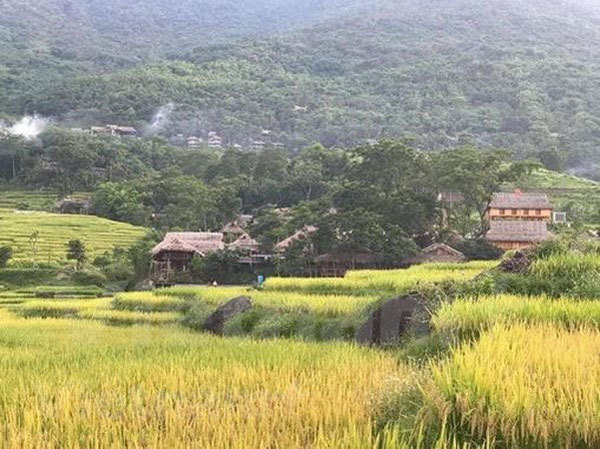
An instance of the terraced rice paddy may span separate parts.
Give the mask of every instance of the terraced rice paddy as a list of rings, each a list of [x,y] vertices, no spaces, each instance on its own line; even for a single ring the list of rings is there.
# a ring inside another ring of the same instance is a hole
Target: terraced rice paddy
[[[172,328],[133,327],[117,328],[87,321],[65,320],[21,319],[0,311],[0,376],[4,380],[0,398],[0,413],[3,417],[3,431],[0,435],[0,446],[25,448],[89,447],[200,448],[363,448],[376,447],[379,439],[370,416],[370,397],[388,377],[402,373],[393,357],[377,351],[344,344],[322,344],[285,341],[258,341],[238,339],[223,339]]]
[[[241,287],[178,287],[150,292],[121,293],[113,298],[35,299],[36,289],[0,293],[0,413],[3,417],[0,447],[45,448],[129,447],[248,448],[326,448],[475,449],[594,448],[600,446],[600,428],[598,417],[600,366],[600,309],[596,300],[505,295],[462,298],[439,309],[433,319],[434,336],[448,337],[452,344],[443,355],[414,365],[401,362],[396,351],[362,348],[347,342],[310,342],[291,339],[221,338],[183,328],[187,316],[198,304],[210,311],[234,296],[250,295],[258,309],[275,312],[267,317],[331,317],[333,321],[360,313],[383,297],[420,285],[475,276],[486,263],[461,266],[432,265],[391,272],[352,272],[343,280],[318,280],[336,285],[346,282],[357,287],[353,296],[347,286],[324,294],[292,279],[271,279],[262,291]],[[384,286],[367,296],[364,286]],[[273,324],[260,322],[263,329]]]
[[[364,295],[371,295],[375,292],[391,295],[405,293],[412,289],[417,289],[437,282],[469,280],[484,270],[494,267],[498,262],[473,262],[461,264],[427,264],[415,266],[402,270],[361,270],[351,271],[343,278],[272,278],[268,279],[265,286],[268,291],[289,291],[302,292],[308,294],[347,294],[355,296]]]
[[[59,199],[59,196],[57,192],[47,191],[18,191],[2,190],[0,193],[0,209],[21,209],[45,211],[50,211]]]
[[[0,245],[10,245],[14,251],[13,261],[25,260],[30,261],[35,256],[37,262],[54,262],[64,260],[68,242],[73,239],[80,239],[86,246],[88,257],[91,259],[118,246],[127,248],[144,236],[145,232],[144,228],[91,216],[54,214],[42,212],[0,210]],[[31,237],[34,232],[38,234],[37,242],[32,241]]]
[[[427,427],[436,428],[442,422],[453,423],[455,432],[472,441],[495,442],[494,447],[527,448],[600,448],[600,422],[598,418],[598,407],[600,403],[600,334],[597,330],[582,328],[569,330],[549,324],[533,326],[514,324],[497,326],[484,333],[474,345],[466,345],[454,351],[448,360],[431,366],[431,378],[423,384],[424,406],[420,413]]]

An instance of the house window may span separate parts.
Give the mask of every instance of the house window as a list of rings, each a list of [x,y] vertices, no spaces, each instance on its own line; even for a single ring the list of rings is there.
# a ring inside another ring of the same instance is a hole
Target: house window
[[[512,209],[511,212],[512,215],[517,215],[518,210],[516,209]]]
[[[506,211],[506,209],[500,209],[500,215],[505,215]]]
[[[541,215],[542,212],[541,209],[536,209],[536,215],[539,215],[537,216]]]
[[[523,211],[524,215],[527,215],[525,216],[529,215],[529,211],[530,210],[526,209]]]

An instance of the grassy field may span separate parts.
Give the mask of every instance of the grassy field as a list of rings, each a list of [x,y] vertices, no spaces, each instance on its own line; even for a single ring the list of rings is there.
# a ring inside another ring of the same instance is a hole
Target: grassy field
[[[145,232],[143,228],[104,219],[93,216],[53,214],[42,212],[0,210],[0,245],[8,245],[12,247],[15,261],[33,259],[34,245],[31,239],[32,233],[37,232],[39,236],[37,241],[36,262],[54,262],[64,260],[68,241],[72,239],[79,239],[84,242],[90,259],[117,246],[128,247],[144,236]]]

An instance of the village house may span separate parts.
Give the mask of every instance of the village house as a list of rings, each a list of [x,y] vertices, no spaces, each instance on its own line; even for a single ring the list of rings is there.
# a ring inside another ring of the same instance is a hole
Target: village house
[[[258,253],[260,247],[259,243],[248,234],[244,233],[238,237],[234,242],[229,245],[230,249],[239,251],[248,254],[254,254]]]
[[[203,140],[204,139],[193,136],[187,138],[187,147],[194,150],[202,148],[204,144]]]
[[[217,149],[221,149],[223,146],[223,140],[216,132],[212,131],[208,133],[208,148]]]
[[[138,131],[133,127],[113,125],[107,125],[103,127],[92,126],[90,129],[90,133],[93,135],[107,135],[123,137],[134,137],[138,135]]]
[[[180,273],[189,273],[193,257],[204,257],[211,253],[225,249],[225,245],[222,233],[198,232],[169,232],[162,241],[152,249],[152,278],[158,282],[167,282],[172,280]]]
[[[486,211],[486,215],[489,225],[489,229],[485,236],[486,240],[502,250],[522,249],[550,239],[553,235],[548,231],[547,224],[553,220],[553,208],[546,194],[540,193],[525,193],[518,190],[512,193],[495,193]]]
[[[553,215],[553,208],[546,194],[540,193],[524,193],[518,190],[512,193],[495,193],[487,209],[486,216],[489,221],[500,220],[521,220],[541,221],[551,222]]]

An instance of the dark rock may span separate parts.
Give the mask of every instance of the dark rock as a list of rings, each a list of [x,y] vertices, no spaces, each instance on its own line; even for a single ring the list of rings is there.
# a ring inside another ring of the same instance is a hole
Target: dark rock
[[[232,299],[218,308],[216,311],[207,318],[204,324],[204,329],[212,332],[218,335],[222,335],[224,330],[224,325],[226,321],[237,315],[246,311],[252,307],[251,298],[242,296]]]
[[[404,335],[419,336],[426,335],[430,329],[429,323],[431,316],[420,295],[414,294],[391,300],[385,303],[371,314],[371,316],[368,320],[358,331],[356,335],[356,341],[362,344],[373,345],[379,345],[392,344],[398,342]]]

